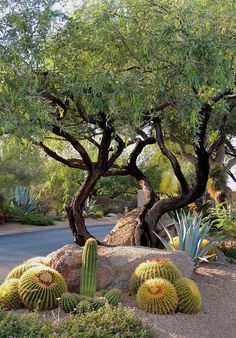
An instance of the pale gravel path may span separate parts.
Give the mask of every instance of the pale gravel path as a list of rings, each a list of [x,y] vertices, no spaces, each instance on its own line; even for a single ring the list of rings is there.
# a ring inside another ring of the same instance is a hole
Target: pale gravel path
[[[232,264],[228,266],[218,265],[203,265],[197,269],[193,279],[196,281],[202,293],[203,299],[203,304],[201,312],[196,315],[186,315],[178,313],[173,315],[160,316],[148,314],[140,310],[136,310],[139,317],[146,323],[153,326],[158,338],[236,338],[236,265]],[[124,294],[124,300],[123,304],[125,304],[133,307],[135,304],[133,297],[128,297]]]

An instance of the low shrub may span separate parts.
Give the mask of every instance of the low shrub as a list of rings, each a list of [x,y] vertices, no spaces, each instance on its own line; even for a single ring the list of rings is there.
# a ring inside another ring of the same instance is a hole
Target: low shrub
[[[23,215],[20,219],[20,223],[23,224],[36,225],[45,226],[54,225],[54,221],[52,217],[47,216],[39,214],[33,213],[29,213],[31,214]]]
[[[1,209],[3,212],[5,216],[5,222],[19,222],[22,216],[23,216],[23,212],[22,209],[18,208],[14,206],[8,205],[2,205]]]
[[[60,327],[60,332],[63,338],[71,338],[69,337],[78,338],[95,338],[93,337],[110,338],[116,337],[123,338],[152,338],[156,337],[152,333],[150,329],[144,326],[142,322],[136,317],[132,309],[125,308],[119,305],[120,306],[114,307],[108,306],[102,307],[95,311],[89,312],[84,315],[77,317],[77,316],[68,318],[68,319],[61,322]]]
[[[152,338],[156,337],[149,328],[144,326],[142,322],[135,315],[133,310],[119,306],[115,308],[107,306],[80,316],[70,316],[59,322],[43,318],[36,313],[28,315],[22,315],[18,316],[14,314],[4,312],[0,310],[0,328],[1,338],[17,337],[18,338],[52,338],[56,337],[63,338],[93,338],[97,337],[104,338],[111,338],[115,337],[124,338]]]
[[[18,338],[38,338],[36,337],[45,338],[52,338],[56,337],[55,327],[51,321],[45,319],[41,320],[36,313],[28,315],[17,316],[17,315],[11,313],[7,313],[0,310],[0,333],[1,338],[7,338],[11,337]]]

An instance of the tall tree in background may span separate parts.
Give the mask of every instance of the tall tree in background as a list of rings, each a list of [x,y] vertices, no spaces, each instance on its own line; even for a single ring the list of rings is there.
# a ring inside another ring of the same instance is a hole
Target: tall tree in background
[[[136,233],[136,244],[155,246],[159,244],[152,233],[159,219],[165,212],[182,207],[194,201],[204,193],[208,177],[209,157],[223,142],[225,126],[230,110],[227,100],[234,95],[235,79],[235,23],[233,19],[236,12],[236,4],[220,1],[213,3],[201,0],[192,3],[180,1],[130,1],[96,1],[96,5],[86,6],[69,17],[59,18],[53,10],[54,2],[30,0],[14,5],[1,20],[1,67],[3,80],[1,86],[1,114],[0,121],[6,132],[19,134],[42,148],[48,155],[70,167],[88,171],[86,179],[73,198],[67,212],[75,242],[81,245],[91,236],[85,227],[82,212],[86,199],[102,176],[132,175],[144,190],[146,203],[140,215]],[[181,195],[160,200],[149,181],[137,164],[138,157],[146,146],[155,143],[169,160],[181,187]],[[191,188],[184,176],[176,156],[165,146],[165,139],[171,135],[192,144],[196,159],[195,182]],[[67,158],[50,147],[50,137],[58,138],[69,144],[78,154],[76,158]],[[133,144],[126,165],[119,165],[118,160],[126,147]],[[208,144],[208,127],[212,118],[215,122],[215,138]],[[91,157],[85,141],[89,142],[97,154],[96,159]]]

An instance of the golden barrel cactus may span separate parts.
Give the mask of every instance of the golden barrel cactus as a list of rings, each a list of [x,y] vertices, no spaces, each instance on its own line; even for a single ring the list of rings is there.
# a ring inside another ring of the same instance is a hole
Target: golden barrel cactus
[[[0,287],[0,307],[10,309],[16,309],[22,307],[22,304],[18,290],[18,279],[8,279],[10,280],[6,280]]]
[[[130,286],[132,290],[137,291],[137,290],[143,282],[149,279],[154,278],[162,278],[166,279],[171,282],[172,282],[181,277],[182,277],[182,275],[179,269],[168,259],[162,258],[164,259],[158,259],[144,262],[139,265],[135,270],[131,277],[130,282]]]
[[[27,271],[23,274],[19,280],[19,293],[23,303],[27,308],[32,309],[36,308],[43,309],[52,309],[57,307],[59,298],[61,297],[63,293],[67,292],[67,286],[65,281],[63,277],[60,273],[53,269],[48,267],[42,266],[37,266]]]
[[[188,314],[192,314],[197,313],[200,311],[202,303],[202,297],[199,289],[195,282],[190,279],[186,278],[181,278],[174,282],[179,301],[178,306],[179,311]]]
[[[168,280],[161,278],[156,278],[154,279],[149,279],[144,282],[140,287],[137,292],[136,299],[138,307],[142,309],[147,312],[158,314],[160,315],[173,313],[176,309],[178,304],[178,299],[177,294],[175,288]]]
[[[30,269],[34,267],[40,266],[44,266],[43,264],[39,263],[35,263],[30,262],[32,263],[26,263],[19,265],[14,268],[10,272],[7,276],[6,279],[8,279],[17,278],[17,279],[21,277],[23,273]]]
[[[179,250],[179,237],[177,236],[175,237],[173,237],[172,241],[168,242],[174,247],[175,250]],[[207,239],[203,239],[202,244],[201,242],[200,250],[204,249],[209,242]],[[215,249],[213,245],[208,251],[206,254],[207,256],[211,256],[211,255],[215,254]]]

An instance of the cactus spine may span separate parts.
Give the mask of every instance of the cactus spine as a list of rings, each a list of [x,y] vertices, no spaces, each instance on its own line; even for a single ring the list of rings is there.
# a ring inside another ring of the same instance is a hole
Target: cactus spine
[[[23,304],[22,304],[18,290],[18,279],[7,279],[0,287],[0,307],[6,308],[9,309],[16,309],[22,307]]]
[[[82,300],[78,294],[74,293],[63,293],[59,302],[60,305],[63,310],[67,313],[71,313],[76,311],[76,307],[78,303]]]
[[[10,272],[7,276],[6,279],[10,279],[14,278],[19,279],[22,275],[25,272],[30,269],[34,267],[40,266],[43,267],[44,265],[39,263],[35,263],[31,262],[32,263],[26,263],[19,265],[14,268]]]
[[[119,289],[115,288],[116,289],[113,289],[109,291],[105,294],[105,297],[110,305],[116,306],[117,305],[121,302],[121,291]]]
[[[168,259],[155,259],[157,260],[148,261],[141,263],[135,270],[131,277],[130,282],[131,289],[135,291],[136,292],[137,290],[143,282],[149,279],[154,278],[162,278],[166,279],[172,283],[179,278],[183,276],[182,275],[179,269]]]
[[[97,258],[97,243],[95,239],[91,238],[86,241],[83,251],[82,262],[82,266],[80,276],[80,294],[85,295],[91,297],[96,291],[96,280]]]
[[[177,293],[179,300],[178,308],[180,312],[182,312],[188,314],[192,314],[197,313],[200,311],[202,303],[202,297],[199,289],[195,283],[190,279],[186,278],[180,278],[174,283]]]
[[[45,266],[37,266],[28,270],[23,274],[19,280],[19,293],[22,301],[27,308],[32,309],[37,308],[46,310],[55,308],[58,304],[58,300],[62,295],[63,293],[67,292],[67,286],[65,281],[63,277],[60,273],[53,269]]]
[[[105,306],[106,303],[108,303],[107,299],[104,297],[95,297],[92,302],[92,307],[95,311],[96,310],[101,307]]]
[[[161,278],[154,279],[148,279],[142,284],[138,290],[136,298],[137,303],[139,307],[145,311],[152,313],[159,314],[159,315],[172,313],[176,310],[178,303],[178,299],[176,291],[174,287],[170,282],[165,279]]]

